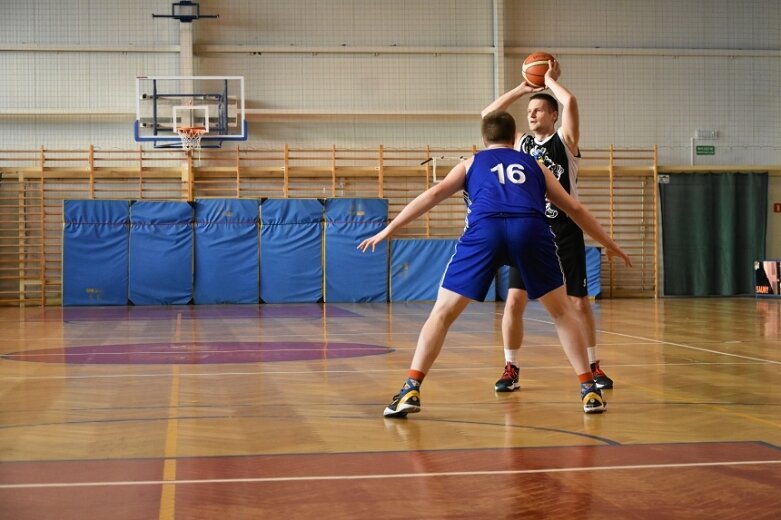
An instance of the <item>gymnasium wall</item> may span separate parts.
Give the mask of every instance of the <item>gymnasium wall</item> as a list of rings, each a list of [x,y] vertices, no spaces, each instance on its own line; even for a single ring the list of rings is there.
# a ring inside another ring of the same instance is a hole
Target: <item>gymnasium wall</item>
[[[0,12],[0,149],[13,149],[133,149],[134,79],[136,75],[177,75],[187,63],[180,40],[184,26],[192,29],[194,75],[244,75],[251,126],[247,147],[283,146],[320,147],[469,147],[480,144],[477,113],[496,96],[519,82],[520,62],[529,51],[541,49],[556,53],[563,66],[563,80],[579,98],[583,148],[658,147],[660,166],[768,165],[777,171],[781,162],[781,103],[777,88],[781,83],[781,5],[765,0],[559,0],[552,2],[501,0],[376,0],[200,1],[200,13],[221,15],[187,24],[151,15],[171,13],[170,0],[70,0],[33,0],[1,3]],[[769,254],[781,257],[781,238],[769,233]],[[717,139],[693,141],[697,129],[716,130]],[[696,144],[714,146],[714,155],[693,155]],[[769,230],[779,230],[778,216],[770,215]],[[779,176],[771,177],[771,193],[778,192]],[[523,119],[523,105],[514,110]]]
[[[690,164],[692,139],[696,129],[716,129],[715,155],[694,157],[697,164],[775,164],[781,162],[781,101],[776,90],[781,81],[781,8],[776,2],[713,0],[559,0],[555,2],[470,0],[388,1],[343,0],[229,1],[205,0],[199,3],[202,14],[219,13],[220,19],[203,19],[192,23],[195,75],[245,75],[250,108],[269,111],[251,118],[250,144],[277,143],[312,146],[418,146],[422,144],[457,146],[479,144],[476,115],[493,97],[518,82],[521,58],[531,49],[552,50],[563,64],[563,78],[580,99],[584,147],[636,147],[659,146],[660,164]],[[32,0],[3,3],[0,19],[0,135],[4,147],[73,146],[134,147],[131,132],[135,75],[178,75],[180,22],[151,15],[171,13],[170,0],[124,1]],[[503,23],[494,29],[495,5]],[[61,131],[74,123],[76,132]]]
[[[638,0],[562,0],[555,2],[507,2],[505,43],[509,47],[539,47],[551,49],[562,61],[563,79],[580,101],[582,141],[584,146],[601,146],[609,142],[621,147],[658,144],[661,164],[691,164],[691,140],[697,129],[717,130],[719,138],[695,143],[715,146],[715,156],[694,156],[695,164],[778,164],[781,160],[781,98],[776,94],[781,81],[781,3],[761,0],[734,1],[726,0],[656,0],[651,2]],[[513,55],[508,60],[508,84],[520,58]],[[555,23],[562,30],[551,30],[549,23]]]

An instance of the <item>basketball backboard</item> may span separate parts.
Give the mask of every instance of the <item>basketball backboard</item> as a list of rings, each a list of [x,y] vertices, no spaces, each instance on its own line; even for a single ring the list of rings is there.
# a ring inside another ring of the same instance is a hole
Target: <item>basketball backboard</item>
[[[240,76],[138,76],[136,80],[136,117],[134,133],[136,142],[153,142],[155,147],[182,148],[182,143],[179,134],[180,129],[198,128],[202,134],[201,147],[219,147],[223,141],[242,141],[247,139],[247,125],[245,117],[244,79]]]

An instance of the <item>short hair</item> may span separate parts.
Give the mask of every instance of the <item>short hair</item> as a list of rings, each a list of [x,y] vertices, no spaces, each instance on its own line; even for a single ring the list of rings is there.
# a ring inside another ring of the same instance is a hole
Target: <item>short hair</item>
[[[547,93],[537,93],[530,96],[530,101],[536,99],[540,99],[544,101],[549,107],[552,111],[557,112],[559,111],[559,107],[558,102],[555,97]]]
[[[512,115],[505,111],[497,110],[491,112],[484,117],[482,121],[482,127],[481,129],[483,137],[487,144],[514,144],[516,135],[516,125],[515,120]]]

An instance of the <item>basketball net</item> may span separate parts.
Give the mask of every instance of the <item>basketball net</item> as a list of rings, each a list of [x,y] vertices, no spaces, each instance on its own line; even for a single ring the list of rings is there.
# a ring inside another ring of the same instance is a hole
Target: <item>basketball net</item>
[[[179,127],[176,129],[181,141],[183,150],[200,150],[201,137],[206,133],[206,129],[203,127]]]
[[[182,149],[186,151],[198,150],[200,153],[201,145],[201,138],[208,130],[208,119],[205,126],[196,126],[195,121],[195,115],[193,110],[190,110],[186,118],[187,120],[185,126],[175,127],[175,129],[181,139]],[[193,100],[191,99],[187,102],[187,106],[192,107],[193,105]]]

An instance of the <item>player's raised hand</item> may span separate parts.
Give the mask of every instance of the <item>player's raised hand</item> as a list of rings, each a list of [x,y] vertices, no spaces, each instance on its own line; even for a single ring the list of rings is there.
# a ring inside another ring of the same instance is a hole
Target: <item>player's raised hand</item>
[[[544,91],[546,87],[536,87],[530,84],[524,80],[518,87],[520,95],[530,94],[539,92]]]
[[[548,61],[548,69],[545,74],[545,80],[547,85],[549,80],[557,81],[561,74],[560,64],[557,60],[553,59]]]

